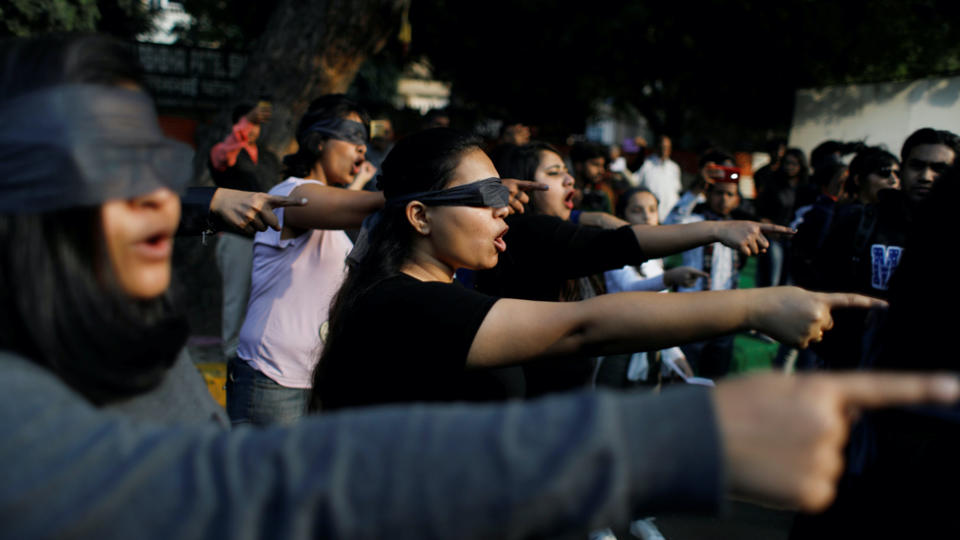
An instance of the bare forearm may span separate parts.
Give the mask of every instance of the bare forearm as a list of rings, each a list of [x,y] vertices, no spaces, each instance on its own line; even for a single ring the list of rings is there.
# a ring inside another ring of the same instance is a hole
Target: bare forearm
[[[382,193],[376,192],[354,191],[312,184],[297,187],[290,195],[308,198],[308,203],[301,207],[285,209],[284,225],[302,229],[344,229],[359,228],[366,217],[383,207],[384,201]]]
[[[831,310],[835,308],[873,308],[886,306],[884,302],[859,295],[843,293],[816,293],[793,287],[775,287],[758,289],[667,294],[637,292],[605,295],[578,302],[558,303],[501,299],[490,309],[474,339],[468,357],[468,364],[483,366],[510,364],[546,357],[619,353],[655,349],[708,338],[745,329],[756,329],[790,346],[803,347],[820,340],[833,325]]]
[[[689,224],[655,226],[645,225],[633,225],[632,228],[639,244],[645,256],[649,258],[659,258],[678,253],[717,241],[716,222],[703,221]]]
[[[597,355],[659,349],[709,338],[745,329],[750,326],[753,291],[709,291],[696,293],[670,294],[646,293],[622,293],[596,297],[578,303],[583,322],[574,338],[577,350],[572,352],[579,354]]]
[[[490,310],[475,338],[468,357],[468,363],[477,366],[501,365],[522,362],[538,358],[621,353],[657,349],[716,336],[746,328],[750,320],[750,311],[755,305],[752,291],[711,291],[700,293],[666,294],[643,292],[609,294],[578,302],[558,303],[502,299]]]

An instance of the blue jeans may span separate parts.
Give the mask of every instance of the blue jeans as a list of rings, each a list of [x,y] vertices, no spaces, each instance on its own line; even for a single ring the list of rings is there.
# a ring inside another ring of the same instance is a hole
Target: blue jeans
[[[282,386],[248,364],[244,360],[234,357],[228,362],[226,391],[227,411],[233,425],[248,424],[263,426],[281,424],[290,424],[306,414],[310,391],[309,389],[290,388]]]

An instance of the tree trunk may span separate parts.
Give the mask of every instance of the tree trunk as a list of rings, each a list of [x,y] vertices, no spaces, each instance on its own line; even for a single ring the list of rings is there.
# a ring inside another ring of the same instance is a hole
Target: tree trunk
[[[296,124],[312,100],[324,94],[345,92],[366,59],[383,48],[392,33],[398,29],[402,13],[411,0],[281,0],[273,11],[265,33],[258,38],[237,85],[237,100],[256,102],[260,96],[268,95],[273,105],[273,118],[262,129],[260,143],[279,157],[286,154],[294,141]],[[197,172],[206,178],[206,157],[219,135],[225,133],[230,121],[231,104],[226,104],[216,117],[217,128],[203,134],[198,133],[197,148]]]

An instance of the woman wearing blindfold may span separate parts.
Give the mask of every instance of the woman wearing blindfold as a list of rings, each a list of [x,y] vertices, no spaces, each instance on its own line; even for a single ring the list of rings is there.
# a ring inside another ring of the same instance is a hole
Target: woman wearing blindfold
[[[297,127],[298,151],[283,158],[287,179],[270,190],[270,195],[308,200],[304,206],[276,209],[277,228],[260,231],[254,237],[250,295],[235,357],[228,361],[227,408],[233,424],[250,423],[261,425],[292,422],[305,414],[316,350],[322,349],[329,302],[345,276],[345,259],[354,245],[341,228],[358,227],[366,215],[383,205],[381,194],[341,189],[372,173],[365,158],[369,118],[360,106],[341,95],[328,95],[315,100]]]
[[[631,293],[607,295],[577,302],[540,302],[493,297],[454,285],[454,273],[459,269],[483,270],[493,268],[507,247],[507,210],[494,166],[475,139],[449,129],[434,129],[409,136],[398,142],[382,166],[381,183],[387,202],[366,238],[358,263],[351,269],[331,308],[330,332],[316,371],[312,407],[328,409],[393,402],[477,400],[496,395],[497,374],[490,369],[531,361],[656,349],[752,328],[801,347],[819,339],[831,326],[830,308],[851,306],[870,307],[876,303],[865,297],[828,297],[793,288],[677,294]],[[372,337],[367,329],[378,329]]]

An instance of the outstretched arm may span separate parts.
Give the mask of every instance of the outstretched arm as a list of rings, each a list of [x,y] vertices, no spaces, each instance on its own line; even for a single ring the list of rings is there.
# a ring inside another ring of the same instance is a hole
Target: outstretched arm
[[[885,306],[884,302],[859,295],[814,293],[793,287],[674,294],[642,293],[622,293],[605,295],[578,302],[558,303],[503,299],[496,302],[484,319],[471,345],[467,361],[472,366],[493,366],[517,363],[540,357],[565,357],[575,355],[598,355],[658,349],[747,329],[757,329],[789,345],[805,347],[812,341],[818,341],[834,325],[830,312],[834,308],[854,307],[863,308]]]
[[[702,221],[695,223],[657,226],[643,225],[633,225],[632,229],[645,256],[649,258],[659,258],[715,242],[720,242],[727,246],[738,250],[744,255],[755,255],[766,250],[769,244],[766,234],[791,235],[795,232],[787,227],[748,221]]]
[[[214,233],[220,230],[232,230],[251,234],[257,231],[264,231],[268,227],[279,229],[279,223],[273,209],[306,204],[305,198],[286,197],[259,192],[252,192],[225,188],[203,187],[194,187],[188,189],[182,200],[182,213],[177,235],[182,236]]]
[[[710,392],[690,388],[655,396],[587,392],[549,400],[488,406],[396,407],[359,410],[308,418],[289,428],[220,430],[203,426],[162,426],[95,410],[41,367],[25,364],[21,370],[9,367],[0,353],[0,422],[5,428],[5,444],[0,446],[0,515],[4,515],[4,535],[14,538],[101,537],[169,538],[215,536],[325,538],[514,538],[567,536],[661,510],[715,510],[723,489],[721,442],[713,422]],[[676,425],[659,420],[668,415],[677,419]]]
[[[304,206],[287,208],[284,212],[284,225],[299,229],[348,229],[359,228],[366,217],[384,206],[384,198],[382,192],[356,191],[310,183],[297,186],[289,196],[296,198],[306,198],[308,202]]]

